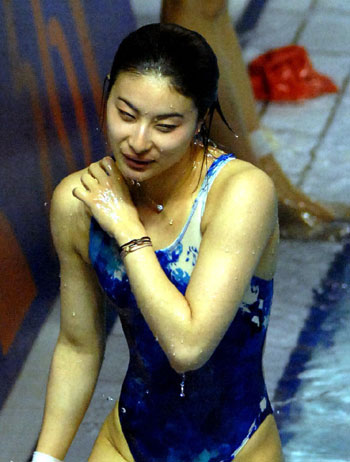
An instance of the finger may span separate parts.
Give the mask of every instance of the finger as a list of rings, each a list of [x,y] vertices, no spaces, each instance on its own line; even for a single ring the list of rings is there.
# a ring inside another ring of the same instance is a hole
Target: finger
[[[88,172],[93,178],[97,179],[98,174],[97,173],[96,165],[94,164],[90,164],[88,168]]]
[[[75,187],[72,192],[73,196],[85,203],[86,203],[87,199],[87,193],[85,189],[81,187]]]
[[[81,177],[81,182],[83,186],[84,186],[86,190],[90,191],[92,190],[95,185],[96,187],[97,180],[92,176],[88,173],[84,173]]]
[[[91,164],[88,168],[88,172],[93,178],[99,182],[101,182],[104,178],[106,174],[106,173],[102,167],[99,162]]]
[[[116,169],[115,162],[110,156],[107,156],[100,161],[100,165],[107,174],[107,175],[111,176],[116,173]]]

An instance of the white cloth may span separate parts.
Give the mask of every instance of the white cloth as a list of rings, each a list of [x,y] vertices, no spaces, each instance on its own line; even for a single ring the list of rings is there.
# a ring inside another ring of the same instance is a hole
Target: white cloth
[[[36,451],[35,451],[33,455],[32,462],[64,462],[60,460],[49,455]]]

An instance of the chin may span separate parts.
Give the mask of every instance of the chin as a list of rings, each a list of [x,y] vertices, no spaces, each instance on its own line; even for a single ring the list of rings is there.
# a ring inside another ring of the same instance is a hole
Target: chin
[[[140,171],[138,171],[125,167],[120,169],[122,175],[126,181],[135,181],[140,183],[149,179],[155,176],[155,175],[150,172]]]

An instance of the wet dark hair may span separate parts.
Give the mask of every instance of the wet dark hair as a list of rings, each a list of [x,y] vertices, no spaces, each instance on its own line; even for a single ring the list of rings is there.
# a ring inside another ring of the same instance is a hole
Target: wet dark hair
[[[172,85],[179,93],[192,99],[198,111],[198,119],[203,121],[199,137],[204,146],[206,153],[208,146],[210,129],[214,111],[217,110],[226,125],[228,125],[221,111],[217,96],[218,88],[219,71],[215,54],[204,38],[198,33],[174,24],[160,24],[156,23],[144,26],[128,35],[121,43],[115,55],[110,73],[105,82],[108,87],[104,90],[103,107],[104,108],[116,79],[121,72],[132,72],[142,74],[157,74],[169,78]],[[208,126],[204,123],[204,118],[207,118]]]

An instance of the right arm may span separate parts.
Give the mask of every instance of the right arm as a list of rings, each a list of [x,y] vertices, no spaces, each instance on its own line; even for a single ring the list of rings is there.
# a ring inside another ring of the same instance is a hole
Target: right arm
[[[43,423],[37,447],[38,451],[63,460],[83,418],[91,399],[96,383],[104,354],[104,313],[102,309],[102,297],[93,268],[82,257],[75,242],[78,223],[86,214],[78,200],[72,196],[70,181],[64,180],[56,189],[52,200],[51,217],[51,229],[55,246],[60,260],[61,280],[61,317],[60,330],[51,365],[47,390]]]

